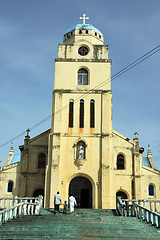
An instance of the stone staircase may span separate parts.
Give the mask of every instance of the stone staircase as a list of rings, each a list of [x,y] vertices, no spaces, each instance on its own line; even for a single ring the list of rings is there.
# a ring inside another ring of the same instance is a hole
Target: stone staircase
[[[0,226],[0,240],[6,239],[10,240],[17,239],[25,240],[30,239],[28,240],[35,239],[33,240],[48,239],[84,239],[88,240],[95,239],[155,239],[160,239],[160,229],[157,229],[149,224],[131,217],[125,217],[117,216],[115,212],[111,210],[91,209],[76,209],[73,216],[68,213],[66,214],[61,213],[54,215],[53,209],[41,209],[41,214],[38,216],[23,216],[21,217],[6,223]]]

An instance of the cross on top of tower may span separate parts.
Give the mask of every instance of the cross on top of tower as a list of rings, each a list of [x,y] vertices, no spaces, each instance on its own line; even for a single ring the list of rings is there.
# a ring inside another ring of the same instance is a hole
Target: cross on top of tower
[[[79,18],[83,20],[83,24],[85,24],[85,20],[88,20],[90,18],[85,16],[87,15],[85,14],[82,15],[84,16]]]

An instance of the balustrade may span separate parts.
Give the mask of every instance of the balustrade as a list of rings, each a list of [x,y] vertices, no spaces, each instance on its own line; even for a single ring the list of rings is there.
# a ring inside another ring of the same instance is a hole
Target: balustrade
[[[17,198],[19,197],[11,198],[0,198],[0,224],[17,217],[21,215],[38,215],[42,206],[43,197],[41,196],[40,196],[36,198],[26,198],[28,197],[22,198]]]
[[[157,209],[159,209],[160,205],[160,200],[150,200],[142,199],[144,200],[128,199],[121,199],[119,196],[117,199],[117,209],[120,215],[127,217],[131,217],[132,216],[147,222],[148,223],[150,223],[158,228],[160,227],[160,214],[157,213]],[[158,207],[157,205],[158,203]]]

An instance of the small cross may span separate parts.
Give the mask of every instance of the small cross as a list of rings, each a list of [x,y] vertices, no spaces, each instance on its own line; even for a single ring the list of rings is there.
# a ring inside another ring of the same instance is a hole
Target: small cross
[[[85,24],[85,20],[88,20],[90,18],[85,16],[87,15],[85,14],[82,15],[84,16],[79,18],[83,20],[83,24]]]
[[[28,128],[26,131],[27,133],[27,137],[29,137],[29,134],[30,130]]]

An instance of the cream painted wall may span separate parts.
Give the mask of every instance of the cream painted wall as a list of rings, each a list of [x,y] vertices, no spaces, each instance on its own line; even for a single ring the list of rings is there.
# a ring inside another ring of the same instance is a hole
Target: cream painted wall
[[[98,90],[110,90],[111,88],[111,83],[110,79],[111,75],[110,66],[111,68],[111,63],[109,62],[100,62],[98,63],[93,61],[91,62],[72,62],[60,61],[56,61],[55,64],[55,78],[54,89],[60,89],[65,90],[69,89],[76,90],[89,90],[93,89]],[[77,80],[78,70],[82,68],[84,68],[88,71],[89,81],[89,85],[77,85]],[[98,85],[102,83],[104,81],[104,85],[98,87]]]

